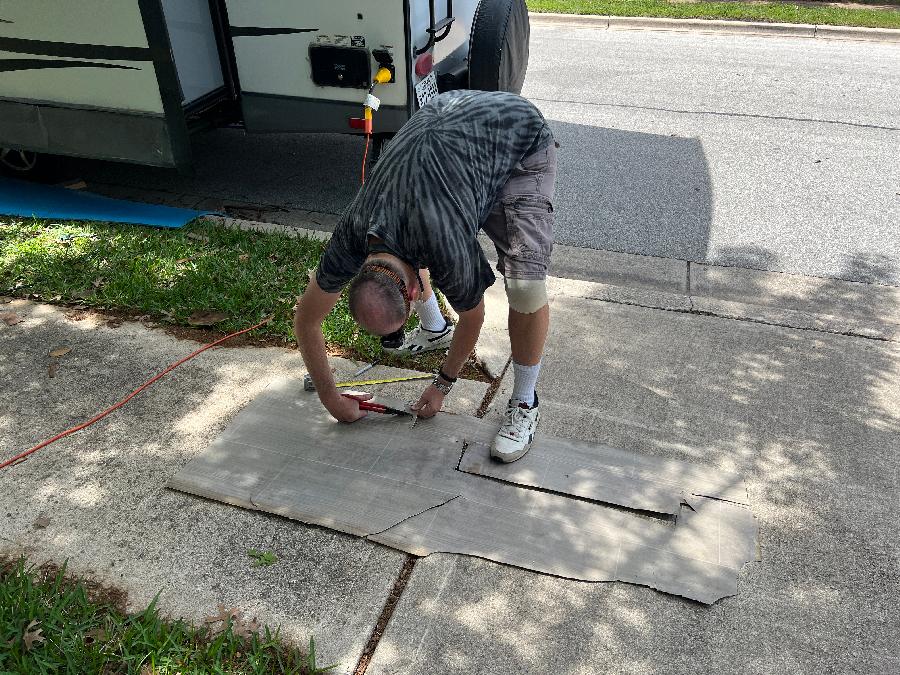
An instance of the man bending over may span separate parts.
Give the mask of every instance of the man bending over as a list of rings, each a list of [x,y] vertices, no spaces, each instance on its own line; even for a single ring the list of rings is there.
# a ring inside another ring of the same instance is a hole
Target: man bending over
[[[384,337],[385,348],[408,355],[450,346],[443,367],[413,407],[424,418],[437,413],[476,344],[484,318],[484,292],[496,279],[476,237],[481,228],[495,245],[509,303],[509,330],[514,371],[514,389],[501,427],[492,444],[491,456],[506,463],[520,458],[529,450],[540,415],[535,387],[550,319],[545,280],[552,250],[553,200],[556,171],[556,143],[540,112],[526,99],[504,92],[451,91],[438,96],[412,116],[392,140],[335,229],[315,276],[297,305],[294,326],[299,347],[323,405],[339,421],[352,422],[364,416],[356,400],[340,396],[329,368],[321,326],[348,282],[350,312],[363,329]],[[431,279],[460,316],[455,328],[441,313],[431,286]],[[408,337],[400,337],[412,306],[420,317],[420,327]]]

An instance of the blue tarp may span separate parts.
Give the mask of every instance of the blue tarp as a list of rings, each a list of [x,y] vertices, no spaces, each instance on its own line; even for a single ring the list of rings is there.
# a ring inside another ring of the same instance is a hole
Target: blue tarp
[[[0,214],[50,219],[96,221],[139,224],[172,228],[181,227],[197,217],[214,212],[155,205],[110,198],[64,187],[32,183],[13,179],[0,177]]]

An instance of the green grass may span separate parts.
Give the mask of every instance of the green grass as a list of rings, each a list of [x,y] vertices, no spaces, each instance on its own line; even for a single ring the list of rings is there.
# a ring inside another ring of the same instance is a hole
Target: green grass
[[[527,0],[528,9],[538,12],[623,16],[717,19],[829,25],[839,25],[886,28],[900,28],[900,9],[821,7],[780,2],[757,3],[743,2],[671,2],[664,0]],[[892,1],[883,4],[897,4]]]
[[[281,643],[277,634],[264,627],[246,639],[235,632],[242,625],[231,620],[197,628],[181,620],[163,620],[154,603],[138,614],[128,615],[108,602],[95,597],[84,584],[67,580],[63,570],[40,570],[19,561],[0,563],[0,673],[76,673],[80,675],[130,673],[145,675],[217,673],[249,674],[290,673],[307,675],[329,670],[316,666],[314,644],[311,639],[307,654]]]
[[[257,337],[284,343],[293,343],[293,309],[297,296],[305,290],[311,269],[315,268],[325,245],[318,240],[244,231],[201,221],[177,230],[92,223],[46,223],[36,220],[19,221],[0,217],[0,294],[109,310],[123,310],[147,315],[174,325],[187,326],[194,311],[214,310],[228,317],[214,327],[227,334],[253,325],[269,315],[273,321],[254,332]],[[360,330],[350,315],[343,296],[322,327],[331,352],[390,365],[411,366],[427,370],[440,366],[442,355],[432,354],[413,363],[383,355],[379,339]]]

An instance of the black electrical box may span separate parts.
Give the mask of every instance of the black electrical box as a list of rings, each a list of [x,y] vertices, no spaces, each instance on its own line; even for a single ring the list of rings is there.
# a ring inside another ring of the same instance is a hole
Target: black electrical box
[[[358,47],[347,47],[319,44],[309,46],[309,51],[312,70],[312,78],[315,84],[322,86],[343,87],[367,89],[371,84],[372,79],[370,54],[366,48]]]

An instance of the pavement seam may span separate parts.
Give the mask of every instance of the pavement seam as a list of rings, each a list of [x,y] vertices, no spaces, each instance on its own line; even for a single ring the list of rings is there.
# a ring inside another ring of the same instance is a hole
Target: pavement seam
[[[824,40],[872,41],[889,43],[900,42],[900,30],[896,29],[855,26],[836,26],[821,24],[788,23],[690,18],[683,19],[660,17],[639,17],[529,12],[529,18],[534,25],[579,27],[585,29],[666,31],[742,35],[756,37],[787,37]]]
[[[489,408],[501,385],[504,377],[512,361],[511,354],[508,358],[504,367],[497,377],[493,379],[474,415],[477,418],[483,418]]]
[[[390,591],[370,637],[364,648],[356,667],[352,675],[365,675],[381,639],[407,585],[418,558],[408,553],[406,558]]]
[[[705,115],[721,117],[746,118],[779,121],[836,125],[884,131],[900,131],[900,127],[894,127],[836,120],[828,120],[812,118],[803,118],[784,116],[720,111],[698,110],[690,110],[626,104],[568,100],[564,99],[549,99],[531,96],[529,100],[546,103],[552,103],[626,109],[689,115]]]
[[[581,296],[582,299],[612,304],[636,307],[674,313],[698,316],[704,316],[726,320],[751,323],[807,332],[836,335],[887,343],[899,343],[895,339],[858,333],[852,330],[842,330],[822,328],[810,328],[750,317],[739,317],[722,314],[707,310],[699,310],[694,307],[694,302],[692,296],[686,296],[689,302],[689,309],[684,309],[669,307],[663,307],[628,301],[588,296]]]
[[[686,294],[692,302],[691,293],[691,261],[686,259]]]
[[[397,577],[388,596],[370,637],[360,657],[353,675],[364,675],[375,653],[392,615],[405,589],[418,557],[407,553],[407,558]],[[382,530],[377,532],[366,534],[363,538],[367,540],[371,537],[380,535],[400,525],[409,520],[425,513],[442,507],[454,500],[460,498],[462,494],[458,494],[448,499],[402,519]]]

